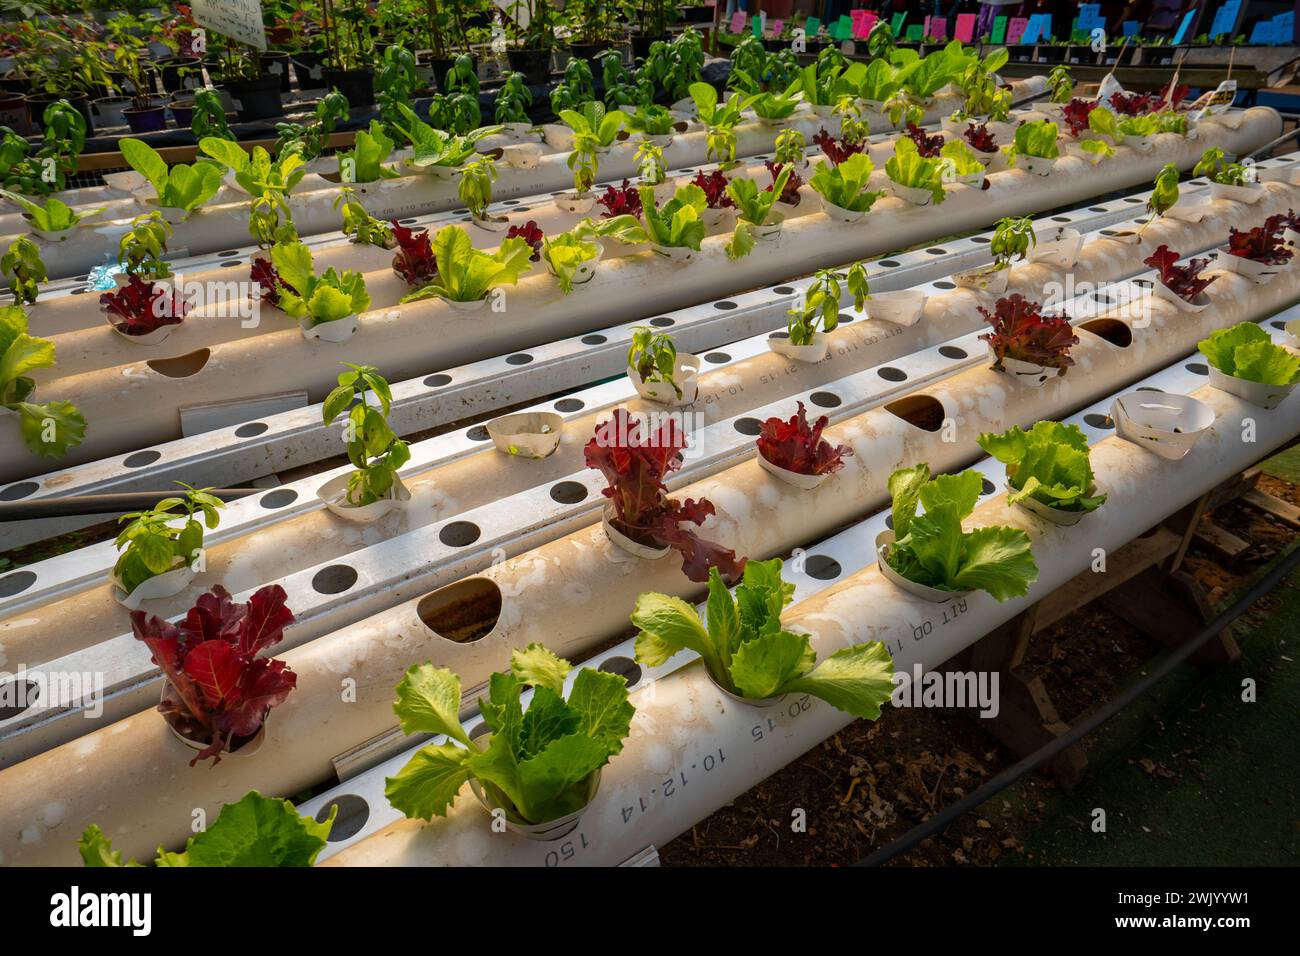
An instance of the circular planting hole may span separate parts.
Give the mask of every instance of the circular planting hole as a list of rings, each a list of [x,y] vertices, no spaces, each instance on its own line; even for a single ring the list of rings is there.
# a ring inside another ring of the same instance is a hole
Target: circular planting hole
[[[0,721],[7,720],[18,716],[37,703],[39,696],[39,685],[33,680],[10,680],[0,684]]]
[[[1103,213],[1109,211],[1107,207],[1101,206],[1096,206],[1090,207],[1088,211],[1095,213]]]
[[[239,250],[225,250],[217,253],[217,258],[228,258],[233,256],[237,256],[240,254]]]
[[[946,255],[948,251],[942,248],[935,247],[933,248],[929,248],[925,250],[926,253],[932,255]]]
[[[944,357],[949,359],[956,360],[967,358],[968,354],[964,349],[954,346],[943,346],[939,348],[939,354]]]
[[[730,361],[730,355],[724,352],[709,352],[703,357],[705,361],[711,364],[722,364]]]
[[[463,547],[476,542],[481,535],[480,529],[475,523],[464,521],[453,521],[439,531],[439,539],[445,545],[451,547]]]
[[[606,660],[599,665],[598,670],[602,672],[617,674],[624,677],[629,688],[634,686],[642,679],[642,668],[633,660],[623,656],[615,656]]]
[[[346,565],[331,565],[321,570],[313,577],[312,584],[314,591],[323,594],[339,594],[349,589],[357,582],[358,574],[354,568]]]
[[[243,438],[248,438],[255,437],[264,433],[269,430],[269,425],[263,422],[252,422],[239,426],[235,432],[236,437]]]
[[[337,806],[338,812],[326,841],[333,843],[340,842],[353,836],[359,832],[368,820],[370,811],[367,801],[362,797],[352,794],[344,794],[322,807],[315,818],[317,823],[322,823],[329,818],[331,810]]]
[[[833,393],[826,391],[819,391],[812,393],[809,397],[810,401],[815,405],[822,408],[834,408],[842,404],[842,399]]]
[[[278,489],[263,496],[260,500],[260,506],[268,510],[281,508],[291,504],[298,499],[298,492],[292,489]]]
[[[758,419],[751,417],[744,417],[737,420],[734,424],[734,428],[741,434],[752,436],[760,435],[762,423]]]
[[[981,495],[986,496],[992,494],[996,490],[996,486],[987,478],[981,478]]]
[[[1124,198],[1124,202],[1129,203],[1142,203],[1146,201],[1139,197],[1130,196]]]
[[[428,376],[422,383],[427,387],[434,388],[444,386],[452,382],[452,376],[442,373]]]
[[[908,376],[903,370],[887,366],[879,369],[877,374],[886,381],[897,382],[905,381]]]
[[[565,413],[572,413],[581,410],[585,404],[582,400],[574,398],[564,398],[556,402],[554,407],[558,412]]]
[[[242,264],[242,260],[234,259],[222,263],[221,266],[223,268],[236,267]]]
[[[990,237],[981,235],[982,236],[977,236],[971,237],[971,242],[981,244],[988,244],[992,241]]]
[[[713,303],[713,308],[720,310],[733,310],[738,308],[737,304],[729,300],[724,300]]]
[[[877,265],[888,268],[898,267],[900,264],[898,261],[890,259],[883,260],[879,260]]]
[[[37,575],[29,570],[23,570],[0,577],[0,598],[8,598],[27,590],[37,579]]]
[[[661,316],[651,319],[649,324],[655,327],[663,328],[675,325],[675,320],[669,317]]]
[[[786,296],[795,294],[796,290],[789,286],[778,286],[773,288],[773,292],[779,295]]]
[[[134,453],[123,460],[123,466],[127,468],[138,468],[150,465],[161,459],[161,453],[155,450],[150,450]]]
[[[409,226],[417,222],[417,218],[408,218],[399,220],[399,224],[405,226]]]
[[[1070,217],[1066,216],[1052,216],[1052,221],[1058,222],[1067,223],[1072,221]]]
[[[562,504],[575,504],[584,500],[588,493],[586,486],[576,481],[563,481],[553,486],[550,490],[550,495],[553,500]]]
[[[947,280],[939,280],[933,283],[933,285],[936,289],[947,291],[956,288],[955,283]]]
[[[25,481],[10,485],[2,490],[0,490],[0,501],[6,502],[19,500],[29,496],[39,490],[40,486],[38,482]]]
[[[818,580],[833,580],[842,574],[842,567],[838,561],[826,555],[811,555],[805,559],[804,569],[808,576]]]
[[[605,336],[597,334],[591,334],[583,337],[580,341],[584,344],[593,346],[604,344],[608,341]]]
[[[848,324],[853,322],[856,317],[853,313],[845,312],[839,312],[838,321],[841,324]]]
[[[1104,429],[1112,429],[1114,426],[1114,422],[1109,416],[1096,413],[1090,413],[1084,416],[1085,423],[1092,427]]]
[[[491,439],[485,425],[477,425],[468,430],[466,434],[469,439],[473,441],[485,441]]]
[[[1159,393],[1163,393],[1163,390],[1159,388],[1151,386],[1139,386],[1135,391],[1146,391]]]
[[[1206,364],[1202,363],[1190,363],[1185,366],[1185,370],[1197,375],[1208,376],[1208,368]]]
[[[514,366],[519,366],[528,364],[533,360],[532,356],[526,353],[518,353],[508,356],[506,359],[507,364]]]

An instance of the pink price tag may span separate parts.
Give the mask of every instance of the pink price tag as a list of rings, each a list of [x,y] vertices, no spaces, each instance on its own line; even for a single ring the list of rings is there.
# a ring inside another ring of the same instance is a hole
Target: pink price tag
[[[977,18],[977,14],[961,14],[957,16],[954,34],[954,38],[964,43],[968,43],[973,41]]]
[[[1028,18],[1021,18],[1017,17],[1011,19],[1007,28],[1006,41],[1011,44],[1018,43],[1023,36],[1028,26],[1029,22]]]
[[[946,18],[942,17],[935,17],[930,22],[928,35],[937,39],[947,39],[947,29]]]
[[[747,14],[743,11],[738,11],[733,16],[730,23],[730,32],[734,34],[739,34],[744,31],[747,17]]]

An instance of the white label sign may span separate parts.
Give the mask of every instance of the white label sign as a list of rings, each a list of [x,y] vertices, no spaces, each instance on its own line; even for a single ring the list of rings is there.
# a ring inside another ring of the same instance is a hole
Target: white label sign
[[[262,19],[262,10],[260,0],[191,0],[192,18],[199,24],[215,32],[252,46],[263,51],[267,49],[266,35]]]

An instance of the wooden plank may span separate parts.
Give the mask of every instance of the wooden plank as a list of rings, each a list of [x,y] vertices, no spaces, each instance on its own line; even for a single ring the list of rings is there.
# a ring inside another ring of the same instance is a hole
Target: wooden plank
[[[1209,518],[1205,516],[1196,528],[1194,535],[1201,544],[1213,551],[1218,555],[1229,560],[1236,559],[1250,548],[1250,543],[1233,534],[1215,523]]]
[[[1300,507],[1255,488],[1242,494],[1242,500],[1246,503],[1267,513],[1282,522],[1300,530]]]
[[[1180,573],[1174,578],[1167,577],[1155,567],[1105,594],[1101,600],[1107,608],[1152,638],[1171,647],[1179,647],[1198,633],[1212,614],[1203,591],[1194,580]],[[1230,634],[1222,631],[1217,639],[1202,647],[1191,659],[1202,663],[1215,664],[1235,660],[1240,653]]]
[[[1138,538],[1111,554],[1107,555],[1105,572],[1094,573],[1090,570],[1078,575],[1039,602],[1035,633],[1047,628],[1151,567],[1162,562],[1180,547],[1181,536],[1161,526],[1152,535]]]

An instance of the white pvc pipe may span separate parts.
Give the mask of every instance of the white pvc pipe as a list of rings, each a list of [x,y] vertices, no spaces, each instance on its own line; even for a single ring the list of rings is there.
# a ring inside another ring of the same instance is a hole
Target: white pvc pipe
[[[1219,143],[1233,150],[1269,140],[1281,122],[1271,109],[1248,110],[1236,131],[1205,123],[1196,142],[1167,134],[1151,152],[1117,157],[1095,169],[1083,160],[1064,158],[1046,180],[1017,169],[992,175],[986,192],[957,184],[941,207],[908,207],[900,200],[884,198],[862,224],[836,229],[821,214],[794,219],[775,241],[763,243],[749,257],[732,263],[725,255],[723,237],[706,239],[701,253],[685,268],[667,263],[648,253],[605,262],[582,291],[565,297],[547,276],[526,279],[507,293],[505,313],[458,313],[436,299],[364,316],[360,331],[346,347],[305,342],[296,329],[260,336],[255,340],[218,345],[195,356],[196,372],[174,378],[153,369],[144,361],[51,382],[48,393],[76,404],[92,425],[85,440],[63,460],[69,465],[175,437],[179,407],[248,397],[247,382],[274,380],[276,393],[304,389],[316,401],[333,383],[341,353],[363,356],[394,380],[473,360],[493,351],[491,340],[482,335],[482,325],[489,316],[495,337],[519,349],[605,325],[610,300],[643,316],[811,271],[828,262],[851,260],[934,238],[936,232],[952,233],[975,228],[999,216],[1025,212],[1049,202],[1061,205],[1151,178],[1166,161],[1190,167],[1206,146]],[[6,481],[36,473],[30,453],[9,438],[0,479]],[[431,344],[429,328],[440,331]]]
[[[457,671],[468,688],[501,666],[511,648],[540,640],[562,655],[572,656],[624,630],[636,595],[647,590],[695,596],[700,589],[682,576],[675,557],[651,563],[619,553],[596,525],[500,565],[456,588],[455,595],[500,593],[502,605],[491,634],[467,644],[446,640],[423,623],[415,601],[282,655],[298,675],[298,690],[272,715],[263,748],[254,758],[225,760],[214,769],[186,767],[190,752],[174,739],[157,713],[139,714],[0,772],[0,792],[13,795],[0,810],[0,851],[8,864],[69,862],[76,860],[75,835],[89,822],[99,823],[123,851],[138,856],[184,839],[195,806],[214,812],[225,797],[255,786],[264,793],[291,793],[331,775],[333,757],[391,728],[392,688],[411,662],[430,658]],[[973,459],[976,435],[1067,413],[1161,367],[1214,329],[1276,313],[1280,306],[1300,298],[1300,272],[1291,268],[1264,286],[1254,286],[1237,275],[1223,275],[1211,288],[1212,308],[1192,317],[1153,302],[1151,326],[1135,331],[1132,344],[1123,349],[1082,331],[1072,373],[1033,391],[983,367],[924,389],[958,425],[952,443],[880,408],[830,429],[827,439],[848,444],[856,451],[843,470],[815,491],[797,492],[773,480],[751,460],[679,493],[713,501],[718,513],[700,533],[753,558],[781,552],[817,537],[882,503],[887,476],[897,467],[925,459],[937,470],[949,470]],[[54,778],[67,782],[54,811],[45,785]]]

